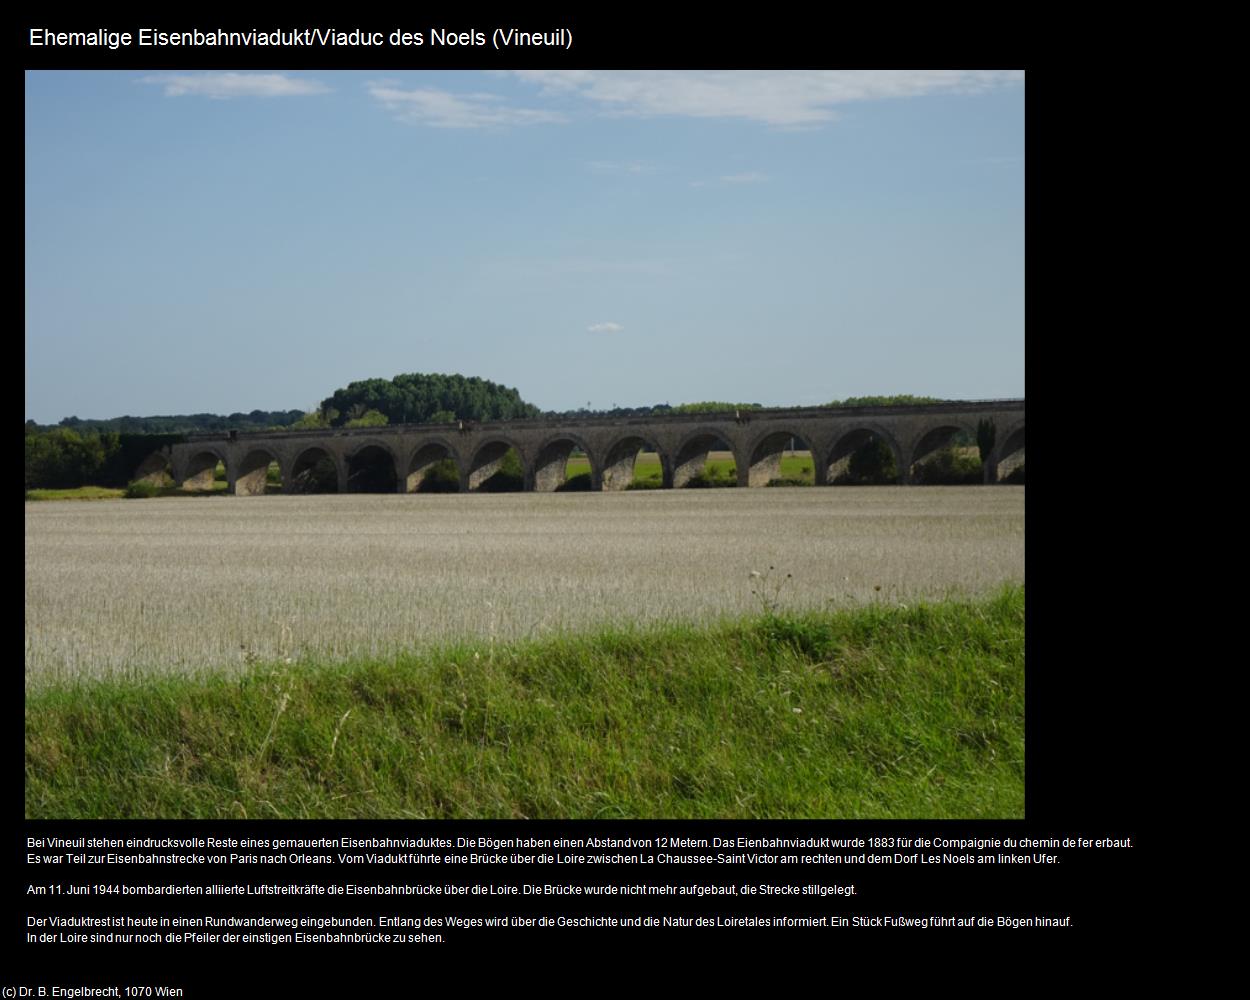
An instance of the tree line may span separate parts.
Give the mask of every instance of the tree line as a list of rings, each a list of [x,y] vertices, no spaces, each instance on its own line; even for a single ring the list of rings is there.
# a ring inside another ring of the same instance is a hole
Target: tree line
[[[27,423],[24,442],[24,488],[73,489],[88,485],[118,487],[125,486],[133,476],[135,470],[152,451],[185,439],[183,434],[132,434],[113,431],[79,431],[68,426],[42,430]]]
[[[28,430],[45,431],[57,428],[67,428],[82,434],[113,432],[129,434],[159,434],[238,430],[243,431],[262,431],[289,426],[304,416],[304,411],[298,409],[278,411],[253,410],[249,413],[236,412],[226,416],[210,413],[146,416],[125,416],[106,419],[81,419],[76,416],[65,417],[56,425],[41,425],[32,420],[25,423]]]

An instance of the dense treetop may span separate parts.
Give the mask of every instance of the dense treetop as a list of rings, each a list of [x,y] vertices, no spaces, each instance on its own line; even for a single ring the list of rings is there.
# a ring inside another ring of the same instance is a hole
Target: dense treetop
[[[522,400],[517,390],[475,377],[414,373],[398,375],[389,380],[377,378],[353,382],[321,401],[320,416],[331,426],[341,426],[371,411],[384,415],[390,424],[409,423],[504,420],[535,417],[540,414],[538,408]]]

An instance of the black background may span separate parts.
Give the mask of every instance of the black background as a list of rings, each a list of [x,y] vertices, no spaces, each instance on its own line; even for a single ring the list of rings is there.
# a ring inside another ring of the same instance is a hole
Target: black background
[[[169,983],[191,996],[254,995],[345,980],[366,994],[397,969],[419,982],[454,956],[461,980],[551,965],[595,948],[615,952],[620,971],[639,971],[632,957],[672,948],[724,966],[783,951],[848,958],[876,942],[895,947],[899,931],[808,929],[445,930],[446,944],[353,946],[26,946],[25,914],[56,911],[24,891],[30,882],[480,882],[857,883],[857,899],[828,898],[523,897],[506,907],[495,898],[369,897],[170,899],[107,896],[63,900],[66,912],[245,912],[284,914],[407,912],[722,915],[737,913],[1072,914],[1071,929],[938,931],[951,949],[980,949],[986,942],[1040,935],[1045,942],[1133,933],[1154,919],[1143,792],[1147,778],[1141,692],[1154,677],[1156,653],[1131,639],[1152,627],[1125,614],[1124,567],[1138,564],[1110,467],[1095,455],[1074,471],[1072,440],[1090,421],[1073,413],[1073,400],[1106,397],[1104,358],[1120,349],[1106,290],[1113,217],[1096,166],[1081,171],[1073,161],[1107,150],[1116,140],[1079,100],[1078,73],[1052,48],[1044,58],[986,36],[1004,26],[911,21],[904,42],[898,25],[808,21],[782,15],[685,22],[623,11],[619,16],[438,13],[427,6],[406,17],[304,16],[284,22],[228,20],[225,15],[32,19],[21,28],[21,58],[26,69],[673,68],[1007,68],[1027,70],[1027,395],[1034,419],[1027,524],[1027,818],[1022,822],[456,822],[394,823],[216,822],[26,822],[17,788],[10,800],[8,902],[3,947],[15,946],[1,985]],[[1062,863],[1048,866],[676,867],[378,867],[356,871],[329,866],[127,871],[120,869],[33,869],[23,864],[27,836],[441,836],[556,837],[753,836],[1132,837],[1132,851],[1058,850]],[[142,24],[171,30],[329,25],[382,30],[516,26],[537,30],[570,27],[576,41],[572,51],[418,50],[33,49],[25,44],[28,28],[136,30]]]

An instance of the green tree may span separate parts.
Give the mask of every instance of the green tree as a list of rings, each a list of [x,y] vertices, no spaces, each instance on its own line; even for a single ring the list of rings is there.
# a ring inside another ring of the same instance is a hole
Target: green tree
[[[676,413],[710,413],[731,412],[745,410],[755,410],[763,408],[759,403],[736,403],[713,401],[703,401],[676,405],[669,408],[667,412]]]
[[[887,395],[851,397],[841,400],[834,400],[825,405],[851,407],[920,405],[939,403],[945,401],[934,397],[918,396],[905,394]]]
[[[331,426],[331,417],[320,410],[312,410],[288,426],[290,430],[311,430],[324,429]],[[336,417],[338,411],[332,411]]]
[[[322,413],[334,411],[343,415],[329,418],[332,425],[339,426],[370,410],[376,410],[393,423],[507,420],[539,416],[539,409],[523,401],[516,390],[474,377],[413,373],[399,375],[390,380],[372,379],[351,383],[322,402]]]
[[[976,439],[981,461],[985,463],[992,452],[996,441],[996,427],[992,418],[983,418],[978,423]]]
[[[373,427],[384,426],[389,423],[388,417],[383,413],[375,409],[370,409],[361,413],[360,415],[348,420],[345,426],[350,428],[355,427]]]
[[[24,438],[24,479],[26,488],[75,488],[97,482],[111,450],[117,450],[117,435],[82,434],[70,427],[64,425],[45,432],[27,432]]]
[[[892,449],[880,438],[874,437],[854,451],[847,462],[846,482],[856,485],[874,485],[894,483],[899,477]]]

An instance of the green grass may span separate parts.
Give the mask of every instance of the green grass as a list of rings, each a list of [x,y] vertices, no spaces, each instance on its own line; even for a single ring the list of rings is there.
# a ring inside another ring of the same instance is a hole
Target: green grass
[[[880,604],[848,612],[758,616],[715,626],[606,631],[503,645],[477,641],[428,652],[333,666],[310,663],[251,664],[242,674],[92,682],[28,692],[25,709],[25,811],[28,818],[145,817],[1023,817],[1024,589],[1012,586],[988,601],[894,607]]]
[[[125,498],[126,489],[94,486],[85,486],[74,489],[31,489],[25,491],[25,500],[32,501],[93,500]],[[228,483],[215,480],[210,490],[185,489],[170,485],[157,487],[154,496],[161,497],[191,497],[196,496],[227,495]]]
[[[25,499],[33,501],[79,500],[114,499],[120,498],[125,494],[125,489],[94,486],[84,486],[79,488],[69,489],[30,489],[25,492]]]

